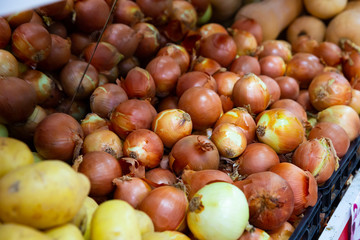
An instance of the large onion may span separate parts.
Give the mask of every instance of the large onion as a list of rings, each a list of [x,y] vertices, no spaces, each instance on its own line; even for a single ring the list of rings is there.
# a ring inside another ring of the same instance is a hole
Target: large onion
[[[307,115],[305,110],[297,101],[290,99],[280,99],[272,104],[270,108],[270,109],[281,108],[285,109],[293,113],[299,120],[304,126],[307,122]]]
[[[149,72],[145,69],[139,67],[135,67],[129,71],[125,79],[121,81],[121,85],[127,94],[129,98],[147,99],[151,99],[155,96],[156,90],[155,83],[153,78]]]

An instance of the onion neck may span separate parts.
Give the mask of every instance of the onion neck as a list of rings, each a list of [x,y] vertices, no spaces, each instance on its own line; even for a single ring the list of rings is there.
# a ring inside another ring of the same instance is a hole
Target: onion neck
[[[198,149],[203,152],[211,151],[214,150],[214,146],[209,142],[206,142],[200,139],[200,137],[198,137],[197,140],[198,141],[197,144],[197,149]]]
[[[201,201],[201,196],[197,196],[195,197],[194,197],[190,200],[189,205],[189,211],[191,212],[200,213],[204,208],[204,207]]]

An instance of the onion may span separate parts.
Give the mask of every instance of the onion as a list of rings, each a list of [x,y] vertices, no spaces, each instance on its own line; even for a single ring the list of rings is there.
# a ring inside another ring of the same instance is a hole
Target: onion
[[[54,113],[49,115],[39,123],[35,131],[34,140],[34,145],[37,151],[40,155],[46,159],[57,159],[65,161],[70,161],[76,158],[79,153],[81,146],[83,142],[83,131],[79,123],[72,117],[64,113]]]
[[[302,169],[310,172],[315,178],[318,184],[321,185],[327,181],[332,175],[334,171],[338,169],[338,158],[336,154],[335,150],[330,140],[326,138],[319,138],[305,141],[296,149],[292,158],[292,162],[296,165]]]
[[[22,24],[27,23],[31,20],[33,15],[34,11],[30,9],[31,10],[26,10],[18,12],[13,13],[8,16],[6,16],[6,20],[7,20],[11,28],[16,28]]]
[[[41,8],[36,9],[37,13],[38,13],[43,16],[52,17],[56,17],[59,12],[61,13],[66,6],[67,2],[66,0],[62,0],[54,3],[48,4],[44,6],[39,7]]]
[[[90,98],[90,107],[92,112],[97,114],[101,117],[104,118],[108,118],[113,109],[121,103],[129,99],[124,89],[116,84],[112,83],[107,83],[103,85],[96,88],[93,92]]]
[[[295,228],[288,222],[286,222],[278,228],[273,230],[268,231],[268,232],[273,240],[282,240],[289,239],[294,231],[295,231]]]
[[[261,74],[264,75],[274,78],[278,77],[283,76],[286,70],[286,64],[284,60],[279,56],[275,56],[269,55],[271,56],[266,56],[260,59],[259,62],[261,70]]]
[[[232,72],[226,71],[222,72],[218,72],[213,75],[214,80],[215,79],[217,87],[217,91],[220,97],[222,103],[223,111],[226,112],[232,109],[234,105],[232,98],[233,88],[236,82],[241,78],[240,75]]]
[[[11,38],[11,30],[10,26],[8,22],[5,18],[1,17],[0,18],[0,49],[3,49],[9,42]]]
[[[153,232],[149,231],[143,234],[142,235],[142,240],[166,240],[170,239],[177,240],[190,240],[190,238],[186,235],[183,233],[176,231],[171,231]]]
[[[344,53],[344,57],[342,63],[342,70],[346,78],[350,80],[355,84],[358,82],[359,71],[360,61],[359,47],[347,39],[342,40],[344,41],[340,41]]]
[[[181,74],[181,70],[179,64],[172,57],[164,55],[165,56],[159,56],[154,58],[147,64],[146,69],[154,79],[156,90],[156,95],[160,97],[164,97],[169,95],[176,87],[177,81]]]
[[[151,124],[157,113],[155,109],[148,101],[144,100],[133,99],[129,99],[122,102],[113,110],[110,116],[111,125],[115,133],[119,135],[124,140],[128,134],[133,131],[137,129],[150,129]]]
[[[281,96],[280,94],[280,99],[291,99],[295,100],[297,99],[299,95],[300,89],[299,83],[294,78],[287,76],[283,76],[275,78],[275,80],[278,84],[280,88]]]
[[[143,199],[150,193],[151,189],[151,188],[145,181],[140,178],[135,177],[123,176],[124,177],[116,178],[112,181],[116,187],[115,191],[114,192],[113,199],[119,199],[128,202],[133,208],[137,208]]]
[[[178,175],[185,169],[188,169],[197,171],[207,169],[218,169],[219,165],[219,153],[214,143],[205,136],[201,135],[189,135],[178,140],[173,147],[169,155],[169,164],[170,168]]]
[[[265,83],[268,89],[270,96],[270,100],[269,104],[271,104],[276,101],[280,99],[281,91],[279,84],[272,78],[264,75],[259,75],[258,77]]]
[[[311,105],[309,93],[307,89],[303,89],[305,90],[300,90],[299,95],[296,100],[304,109],[305,111],[310,112],[314,112],[316,111],[314,107]]]
[[[292,41],[292,49],[293,53],[307,53],[314,54],[315,49],[319,46],[319,44],[317,40],[307,35],[301,35],[296,38],[296,39]]]
[[[190,230],[197,239],[238,239],[244,231],[249,219],[249,207],[243,192],[231,184],[226,182],[216,182],[205,186],[199,190],[189,202],[189,210],[187,214],[187,223]],[[231,219],[231,221],[224,221],[224,219]],[[217,230],[221,228],[221,232]]]
[[[288,42],[281,40],[267,40],[262,43],[263,50],[259,53],[259,57],[260,59],[266,56],[272,55],[275,56],[279,56],[283,58],[286,63],[288,63],[292,57],[291,46]]]
[[[160,34],[158,29],[152,24],[143,22],[139,22],[132,27],[137,33],[141,35],[141,39],[137,47],[135,54],[139,59],[148,59],[154,55],[156,54],[160,47]]]
[[[153,168],[159,165],[163,155],[164,150],[164,146],[160,138],[157,134],[152,131],[145,129],[137,129],[130,133],[125,139],[123,145],[123,149],[124,155],[135,159],[139,161],[143,165],[147,168]]]
[[[146,17],[150,17],[152,21],[158,25],[162,25],[166,23],[169,19],[169,18],[172,13],[172,0],[158,0],[155,2],[151,0],[136,0],[136,2],[139,6],[142,11],[145,15]]]
[[[153,183],[157,185],[173,185],[177,183],[177,179],[174,173],[173,174],[170,170],[161,168],[155,168],[148,170],[145,174],[145,178]]]
[[[206,73],[210,75],[212,75],[221,70],[221,65],[217,62],[214,60],[210,58],[205,58],[201,56],[197,58],[192,62],[193,67],[192,68],[193,71],[198,71]]]
[[[347,79],[340,74],[333,72],[325,72],[317,75],[311,82],[308,89],[311,104],[320,112],[328,107],[335,105],[347,105],[350,103],[352,95],[352,89],[350,84]]]
[[[146,213],[152,220],[156,231],[174,230],[178,230],[185,221],[186,214],[188,207],[188,202],[185,193],[181,190],[172,186],[162,186],[152,190],[144,199],[140,204],[138,208],[142,211]]]
[[[324,110],[318,113],[317,120],[319,122],[330,122],[335,123],[341,126],[346,132],[349,137],[350,141],[354,140],[359,136],[360,132],[360,120],[359,116],[354,109],[353,110],[350,106],[342,105],[337,105],[326,108],[325,110]]]
[[[58,22],[53,22],[49,27],[48,25],[48,30],[50,34],[53,34],[63,38],[64,39],[66,39],[68,35],[66,26],[61,22],[57,21]]]
[[[56,109],[57,112],[61,112],[66,113],[70,115],[76,119],[78,121],[79,121],[84,118],[89,111],[87,102],[78,100],[71,103],[71,99],[67,98],[65,99],[63,99]]]
[[[123,156],[123,145],[119,137],[113,132],[109,130],[105,129],[100,129],[98,130],[93,132],[87,135],[84,139],[82,150],[83,154],[90,152],[98,151],[102,151],[106,152],[110,154],[117,159],[118,159]]]
[[[360,114],[360,90],[354,89],[352,89],[352,97],[350,102],[349,105],[351,107],[359,114]]]
[[[110,122],[107,120],[103,118],[102,118],[95,113],[88,113],[85,118],[81,120],[81,126],[83,130],[84,134],[85,137],[91,133],[97,130],[104,129],[109,129]]]
[[[270,171],[276,173],[288,182],[294,194],[294,206],[293,215],[298,215],[304,212],[308,206],[313,206],[316,204],[318,197],[318,187],[317,182],[314,177],[311,173],[307,171],[303,171],[302,169],[291,163],[286,162],[282,162],[270,168]]]
[[[231,26],[232,29],[244,30],[250,32],[256,39],[258,45],[260,45],[262,43],[263,35],[262,28],[260,24],[254,19],[246,17],[246,16],[241,15],[237,17],[237,19]]]
[[[1,49],[0,50],[0,64],[1,62],[0,69],[0,76],[7,77],[18,77],[19,73],[19,64],[17,60],[13,54],[8,51]]]
[[[322,61],[324,61],[327,66],[335,66],[341,63],[342,54],[341,49],[337,44],[330,42],[321,42],[314,50],[314,54]]]
[[[266,230],[272,230],[280,227],[285,222],[288,220],[292,213],[294,208],[294,194],[288,182],[278,175],[272,172],[266,171],[267,172],[253,173],[244,180],[233,183],[242,190],[246,196],[250,211],[250,217],[249,222],[256,227]]]
[[[76,27],[83,32],[90,33],[94,31],[102,29],[106,22],[107,18],[110,13],[110,9],[105,1],[91,0],[84,0],[80,1],[76,1],[74,7],[76,15],[75,22]]]
[[[216,92],[217,90],[217,85],[215,79],[210,75],[204,72],[197,71],[193,71],[185,73],[178,78],[176,88],[176,93],[179,98],[184,92],[190,88],[195,87],[204,87],[212,90]]]
[[[243,55],[245,56],[240,56],[234,60],[230,67],[230,71],[233,72],[234,72],[242,76],[249,73],[252,73],[256,75],[260,75],[261,71],[259,62],[258,62],[257,58],[251,56]]]
[[[190,115],[184,111],[179,109],[169,109],[158,113],[154,120],[153,120],[151,129],[160,137],[165,147],[171,148],[176,142],[182,138],[191,134],[192,130],[192,123]]]
[[[140,164],[136,159],[127,157],[122,157],[119,161],[120,164],[122,169],[123,175],[128,175],[126,176],[134,177],[145,178],[145,166],[141,165]]]
[[[159,100],[161,101],[158,104],[157,108],[158,112],[159,112],[170,109],[177,109],[178,107],[178,97],[173,95],[170,95],[168,96]]]
[[[221,33],[228,34],[228,33],[224,26],[218,23],[217,23],[211,22],[213,23],[207,23],[199,27],[198,31],[202,39],[207,37],[213,34],[217,33]]]
[[[234,105],[238,107],[245,107],[250,114],[257,114],[263,111],[268,107],[270,100],[270,95],[266,85],[262,80],[253,73],[249,73],[244,76],[238,81],[234,85],[232,97],[234,102]]]
[[[179,65],[181,70],[181,73],[185,73],[187,70],[190,64],[190,58],[189,54],[183,46],[177,45],[173,43],[168,43],[167,45],[163,47],[158,51],[157,56],[169,56],[173,58]]]
[[[70,34],[71,46],[71,53],[77,56],[81,54],[85,48],[87,46],[93,41],[92,37],[88,34],[77,32],[75,32]]]
[[[139,67],[135,67],[129,71],[126,77],[122,82],[121,80],[121,85],[127,94],[129,98],[150,99],[151,99],[155,96],[156,90],[155,83],[153,78],[149,72],[145,69]]]
[[[237,54],[238,56],[245,55],[251,55],[251,56],[255,55],[258,46],[257,41],[254,35],[253,36],[250,32],[243,30],[233,29],[231,33],[237,48]]]
[[[51,40],[50,33],[42,26],[38,24],[34,23],[24,23],[15,29],[12,34],[12,52],[15,56],[26,64],[34,66],[39,62],[45,59],[49,56],[51,49]]]
[[[298,118],[291,112],[285,109],[271,109],[263,112],[257,123],[256,132],[259,141],[269,145],[279,154],[288,153],[294,150],[303,142],[305,134],[304,128]]]
[[[258,228],[255,228],[253,227],[249,230],[246,229],[246,230],[241,236],[238,240],[264,240],[271,239],[268,233],[265,232],[265,231]]]
[[[139,22],[143,20],[144,16],[144,15],[137,3],[134,2],[129,0],[120,0],[119,2],[118,0],[114,13],[114,17],[113,22],[116,23],[122,23],[127,25],[132,26]]]
[[[101,151],[97,151],[95,152],[90,152],[85,154],[82,158],[78,158],[75,162],[73,167],[79,172],[84,174],[90,181],[91,186],[89,196],[104,196],[111,193],[114,189],[112,181],[115,178],[122,176],[122,170],[120,165],[118,161],[111,155],[105,152]]]
[[[15,77],[0,77],[0,123],[9,123],[22,122],[26,121],[28,117],[32,114],[35,108],[36,104],[36,92],[32,86],[27,82],[19,78]]]
[[[253,143],[248,145],[242,155],[236,160],[234,164],[237,169],[237,171],[241,176],[246,177],[254,173],[263,172],[269,170],[273,166],[280,163],[279,157],[275,151],[271,147],[266,144],[262,143]]]
[[[303,125],[304,126],[306,126],[308,122],[307,119],[307,114],[304,108],[297,102],[291,99],[280,99],[272,104],[270,108],[271,109],[280,108],[285,109],[293,113],[299,120]]]

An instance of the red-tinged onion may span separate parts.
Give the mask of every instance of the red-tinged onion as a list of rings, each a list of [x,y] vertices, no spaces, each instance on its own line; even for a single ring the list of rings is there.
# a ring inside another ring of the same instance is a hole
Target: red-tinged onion
[[[279,227],[279,228],[272,230],[268,231],[269,234],[272,240],[286,240],[290,238],[292,234],[295,230],[294,226],[293,226],[288,222],[286,222]]]
[[[302,89],[304,90],[300,90],[299,95],[296,100],[305,110],[306,111],[310,112],[314,112],[316,111],[314,107],[311,105],[309,93],[307,89]]]
[[[120,103],[125,101],[129,99],[124,89],[118,85],[113,83],[107,83],[103,85],[96,88],[92,94],[90,98],[90,107],[92,112],[98,114],[100,117],[105,118],[109,118],[110,114],[114,108],[120,104]]]
[[[32,10],[23,10],[25,11],[16,12],[5,17],[11,28],[15,29],[16,28],[22,24],[30,22],[30,21],[32,18],[34,11]]]
[[[35,108],[36,104],[36,92],[34,88],[27,82],[19,78],[15,77],[0,77],[0,123],[4,124],[11,123],[22,122],[26,121],[28,117],[32,114]]]
[[[159,168],[149,169],[145,174],[145,178],[153,183],[154,183],[158,185],[173,185],[177,183],[177,179],[174,173],[167,169]]]
[[[79,121],[85,117],[86,115],[90,110],[88,107],[88,102],[79,100],[77,100],[72,103],[70,98],[66,98],[61,101],[61,103],[57,106],[56,110],[57,112],[61,112],[66,113],[72,116],[73,117],[78,121]]]
[[[275,56],[269,55],[271,56],[266,56],[260,59],[259,62],[261,70],[261,74],[264,75],[274,78],[278,77],[283,76],[286,70],[286,64],[284,60],[279,56]]]
[[[48,4],[44,6],[42,6],[36,9],[36,12],[42,16],[51,17],[55,16],[60,13],[59,12],[63,11],[63,10],[66,6],[67,2],[66,0],[62,0],[54,3]]]
[[[240,56],[234,60],[230,67],[230,71],[233,72],[234,72],[242,76],[249,73],[252,73],[256,75],[260,75],[261,71],[260,65],[258,60],[254,57],[245,55],[244,56]]]
[[[222,68],[220,64],[214,60],[210,58],[205,58],[201,56],[200,56],[193,61],[192,65],[192,71],[198,71],[206,73],[210,75],[212,75],[221,70],[221,68]]]
[[[292,158],[292,162],[297,166],[306,171],[309,171],[315,178],[318,184],[321,185],[327,181],[338,168],[339,164],[338,163],[339,158],[337,156],[334,148],[330,140],[326,138],[319,138],[305,141],[296,149]]]
[[[170,109],[177,109],[178,107],[178,97],[173,95],[170,95],[166,97],[161,99],[160,100],[157,106],[157,112],[159,112]]]
[[[248,230],[246,229],[238,240],[266,240],[271,239],[268,233],[263,230],[259,228],[258,228],[253,227]]]
[[[98,129],[98,130],[91,133],[87,135],[84,139],[83,145],[82,148],[82,153],[85,154],[89,152],[99,151],[103,151],[108,153],[110,154],[117,159],[118,159],[123,156],[123,144],[119,137],[112,131],[111,131],[107,129]]]
[[[116,188],[114,192],[113,199],[119,199],[125,201],[130,204],[133,208],[137,208],[144,198],[150,193],[151,189],[151,188],[145,181],[140,178],[136,177],[122,176],[124,177],[116,178],[112,181],[116,187]]]
[[[118,23],[114,24],[109,24],[103,34],[101,41],[104,41],[109,43],[116,47],[119,52],[126,58],[133,56],[140,42],[142,37],[141,34],[136,32],[135,30],[128,26],[124,24]]]
[[[93,41],[92,37],[88,34],[77,32],[75,32],[70,35],[71,45],[71,53],[77,56],[81,54],[85,48],[87,46]]]
[[[347,40],[345,40],[342,47],[344,50],[344,58],[342,62],[342,70],[344,74],[347,79],[352,81],[354,85],[359,79],[359,75],[360,71],[359,70],[360,64],[360,60],[359,47],[355,45],[351,42]]]
[[[181,190],[175,187],[171,186],[162,186],[152,190],[144,199],[139,205],[138,209],[144,212],[151,218],[153,223],[154,223],[155,231],[159,232],[169,230],[179,230],[180,232],[182,226],[186,220],[185,218],[188,207],[188,201],[185,193]]]
[[[181,70],[181,73],[185,73],[188,69],[190,64],[190,58],[189,54],[184,47],[181,46],[173,43],[169,43],[158,51],[157,56],[169,56],[173,58],[179,65]]]
[[[68,17],[69,19],[71,15],[74,11],[74,0],[66,0],[66,4],[64,8],[61,11],[57,9],[55,15],[51,17],[53,18],[51,19],[58,20],[65,20],[65,22]]]
[[[139,61],[136,57],[132,56],[132,57],[123,60],[118,64],[119,76],[125,78],[129,71],[134,68],[140,66],[140,62]]]
[[[280,88],[281,96],[280,94],[280,99],[291,99],[295,100],[298,98],[300,91],[300,86],[298,82],[295,78],[288,76],[283,76],[279,77],[276,77],[275,80],[278,84]]]
[[[114,13],[114,17],[113,22],[116,23],[122,23],[127,25],[132,26],[142,21],[144,17],[144,15],[137,3],[134,2],[130,0],[120,0],[119,2],[118,0]]]
[[[290,99],[280,99],[272,104],[270,107],[270,109],[280,108],[285,109],[293,113],[305,127],[306,123],[307,125],[307,114],[305,110],[299,103],[294,100]]]
[[[38,24],[34,23],[24,23],[15,29],[12,34],[12,52],[18,59],[26,64],[31,65],[35,65],[39,62],[45,59],[49,56],[51,49],[51,37],[48,31],[42,26]]]
[[[191,134],[192,130],[192,123],[190,115],[184,111],[179,109],[169,109],[158,113],[154,120],[153,120],[151,129],[160,137],[165,147],[171,148],[178,140],[182,138]]]
[[[79,123],[74,118],[67,114],[63,113],[54,113],[49,115],[39,123],[36,129],[34,137],[34,145],[37,151],[40,155],[46,159],[57,159],[65,161],[70,161],[76,158],[80,151],[81,146],[83,142],[83,131]]]
[[[149,0],[136,0],[135,2],[137,3],[142,11],[146,17],[150,17],[153,23],[155,23],[158,25],[162,25],[166,23],[169,19],[169,18],[172,13],[172,0],[159,0],[155,1]]]
[[[8,22],[5,18],[1,17],[0,18],[0,49],[4,48],[9,42],[11,38],[11,34],[12,34],[10,26]]]
[[[319,58],[312,54],[308,53],[296,53],[292,58],[287,64],[286,75],[295,79],[298,81],[301,88],[305,88],[308,87],[313,78],[322,72],[324,67],[321,63]]]
[[[132,27],[138,35],[139,33],[141,37],[141,39],[136,49],[135,54],[139,59],[147,59],[154,56],[159,49],[160,47],[160,34],[158,29],[152,24],[144,22],[139,22]]]
[[[259,53],[259,58],[260,58],[271,55],[279,56],[283,58],[286,63],[288,63],[292,57],[291,46],[288,42],[280,40],[267,40],[262,43],[263,50]]]
[[[314,206],[318,199],[318,187],[317,182],[313,175],[310,172],[302,170],[302,169],[291,163],[283,162],[271,167],[269,171],[276,173],[288,182],[294,194],[294,206],[293,215],[297,216],[305,211],[308,206]]]
[[[244,180],[235,182],[233,184],[242,190],[246,197],[249,205],[250,215],[249,222],[256,227],[266,230],[272,230],[280,227],[285,222],[288,220],[292,213],[294,208],[294,194],[288,182],[278,175],[272,172],[266,171],[267,172],[253,173]]]
[[[177,175],[181,174],[183,170],[188,169],[196,171],[208,169],[218,169],[219,165],[219,153],[214,143],[209,139],[205,136],[201,135],[191,135],[184,137],[175,143],[169,155],[169,166]]]
[[[192,87],[184,92],[181,96],[178,103],[178,108],[183,110],[189,114],[190,114],[193,125],[193,129],[200,130],[212,127],[221,115],[223,113],[222,108],[222,104],[220,98],[216,92],[210,89],[203,87]]]
[[[66,64],[67,64],[70,59],[71,51],[71,42],[69,39],[65,39],[59,36],[54,34],[50,34],[51,38],[51,48],[50,53],[48,57],[42,61],[38,63],[38,68],[43,70],[50,71],[58,70],[64,66]]]
[[[141,165],[136,159],[127,157],[121,157],[123,158],[119,159],[119,162],[122,168],[123,175],[128,175],[126,176],[134,177],[145,178],[145,166]]]
[[[273,166],[280,163],[279,157],[275,151],[269,146],[267,144],[254,142],[248,145],[242,155],[235,161],[235,165],[237,169],[237,171],[241,176],[246,177],[254,173],[262,172],[267,171]]]
[[[304,141],[305,131],[302,124],[296,116],[291,112],[285,109],[278,109],[265,110],[259,119],[257,123],[256,130],[256,134],[260,142],[267,144],[273,148],[278,154],[288,153],[294,150]]]
[[[223,111],[226,112],[232,109],[234,105],[232,100],[232,96],[233,90],[235,84],[241,77],[240,75],[229,71],[225,71],[223,72],[219,72],[214,74],[213,77],[215,79],[217,87],[217,91],[219,95],[222,102]]]
[[[64,39],[66,39],[68,34],[67,33],[67,29],[65,25],[61,22],[57,21],[57,22],[50,23],[52,24],[47,28],[50,34],[53,34],[62,37]]]
[[[83,0],[81,1],[76,1],[74,7],[76,15],[75,22],[76,27],[83,32],[87,33],[91,33],[97,30],[101,30],[105,24],[108,16],[110,13],[110,9],[105,1],[91,0]]]
[[[115,187],[112,182],[114,179],[122,176],[122,170],[118,160],[111,155],[105,152],[101,151],[91,152],[85,154],[82,158],[78,158],[75,162],[74,168],[79,172],[85,175],[90,181],[90,196],[105,196],[113,191]]]
[[[109,81],[108,77],[101,73],[99,73],[99,82],[98,87],[106,84],[110,82]]]
[[[159,136],[154,132],[147,129],[137,129],[130,133],[125,139],[123,145],[123,152],[125,156],[133,158],[139,161],[139,163],[147,168],[153,168],[159,165],[163,155],[164,150],[164,146]]]
[[[19,75],[19,64],[17,60],[14,55],[10,52],[3,49],[0,49],[0,76],[7,77],[18,77]]]
[[[35,12],[37,11],[33,11],[32,17],[30,21],[30,22],[39,24],[45,27],[47,27],[44,22],[42,18],[43,17],[39,17],[41,16]]]
[[[331,106],[336,105],[347,105],[350,103],[352,95],[352,89],[350,84],[347,79],[340,74],[333,72],[325,72],[317,75],[311,82],[308,89],[311,104],[319,111],[321,111]]]
[[[293,53],[307,53],[314,54],[315,48],[317,48],[319,46],[319,42],[311,37],[307,35],[301,35],[294,40],[291,45],[292,45],[292,49]]]
[[[221,171],[213,169],[208,169],[204,170],[197,171],[189,170],[184,170],[181,176],[181,178],[186,186],[187,190],[188,199],[191,199],[195,194],[199,190],[206,185],[215,182],[222,182],[233,183],[233,180],[225,173]]]
[[[149,102],[145,100],[134,99],[130,99],[120,103],[112,112],[110,116],[111,126],[117,135],[118,134],[124,140],[128,134],[133,131],[137,129],[150,129],[152,121],[156,117],[157,113],[155,109]]]
[[[351,107],[359,114],[360,114],[360,90],[354,89],[352,89],[352,97],[350,102],[349,105]]]
[[[104,129],[109,129],[110,122],[107,120],[103,118],[102,118],[95,113],[88,113],[85,118],[81,120],[81,124],[80,124],[83,130],[84,134],[85,137],[93,132],[97,130]]]
[[[270,95],[266,85],[262,80],[253,73],[250,73],[243,76],[240,80],[235,83],[233,90],[232,96],[235,107],[244,107],[248,110],[250,114],[254,114],[255,115],[265,110],[268,106],[270,102]]]
[[[150,73],[145,69],[139,67],[135,67],[129,71],[125,79],[121,81],[121,85],[127,94],[129,98],[147,99],[151,99],[155,96],[156,90],[156,88],[154,80]]]
[[[354,109],[349,106],[343,105],[337,105],[329,107],[328,108],[318,113],[317,120],[319,122],[330,122],[335,123],[341,126],[346,132],[349,137],[350,141],[354,140],[359,136],[360,132],[360,120],[359,116]]]
[[[210,89],[216,92],[217,90],[217,85],[215,79],[210,75],[204,72],[196,71],[192,71],[184,74],[179,77],[177,81],[176,90],[176,94],[179,98],[187,89],[194,87],[202,87]]]
[[[156,95],[160,97],[164,97],[169,95],[176,87],[177,81],[181,74],[181,70],[179,65],[174,59],[169,56],[159,56],[154,58],[147,64],[146,69],[150,74],[153,78],[155,83],[156,89]]]
[[[218,62],[221,66],[226,67],[232,63],[235,58],[237,49],[236,44],[232,37],[227,34],[223,33],[215,33],[202,39],[200,43],[199,54],[204,57],[211,58]]]
[[[241,128],[231,123],[223,123],[214,128],[213,133],[212,131],[211,139],[216,146],[221,156],[228,158],[234,158],[240,156],[244,151],[247,146],[246,136]]]
[[[94,43],[90,43],[83,51],[83,56],[85,61],[88,62],[92,56],[91,64],[100,72],[103,71],[107,71],[117,66],[117,65],[123,58],[123,57],[113,45],[107,42],[99,42],[99,44]],[[97,45],[96,52],[95,50],[96,44]]]
[[[200,33],[201,38],[205,38],[213,34],[218,33],[228,34],[228,33],[224,26],[218,23],[208,23],[203,25],[198,29],[199,35]]]
[[[326,65],[331,66],[335,66],[341,63],[342,53],[341,54],[341,49],[337,44],[330,42],[321,42],[314,50],[314,54],[322,61],[324,61]]]
[[[256,124],[254,119],[253,118],[245,108],[234,108],[224,113],[216,122],[214,126],[214,128],[223,123],[232,123],[241,128],[242,128],[247,140],[247,144],[249,144],[253,142],[255,138],[255,134]]]
[[[259,75],[258,77],[265,83],[268,89],[270,96],[270,103],[268,104],[271,104],[280,99],[281,94],[281,90],[279,85],[273,78],[263,75]]]
[[[343,128],[337,124],[329,122],[319,122],[313,127],[309,133],[308,138],[310,140],[317,138],[327,138],[331,140],[332,144],[335,148],[336,154],[339,158],[343,157],[346,153],[347,152],[350,145],[350,140],[347,134]]]
[[[250,32],[243,30],[232,29],[232,36],[236,45],[237,49],[237,54],[238,56],[245,55],[251,55],[251,56],[255,55],[258,46],[256,38]]]
[[[241,15],[242,16],[238,16],[237,19],[231,26],[232,29],[243,30],[250,32],[256,39],[258,45],[260,45],[262,43],[263,35],[262,29],[260,24],[254,19]]]

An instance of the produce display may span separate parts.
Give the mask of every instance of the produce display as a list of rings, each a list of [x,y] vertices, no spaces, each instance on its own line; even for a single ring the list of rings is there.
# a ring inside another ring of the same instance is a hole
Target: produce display
[[[0,17],[0,236],[5,239],[112,240],[169,240],[204,240],[289,239],[303,218],[307,209],[316,205],[319,199],[318,188],[324,185],[336,172],[351,143],[360,136],[360,58],[360,1],[334,0],[329,1],[311,0],[61,0],[53,4]]]

